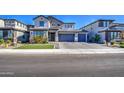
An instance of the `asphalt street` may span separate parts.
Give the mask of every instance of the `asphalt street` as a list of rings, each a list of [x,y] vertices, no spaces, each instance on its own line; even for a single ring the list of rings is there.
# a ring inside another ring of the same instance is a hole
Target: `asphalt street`
[[[51,55],[45,54],[47,55],[39,54],[34,54],[36,55],[30,54],[29,55],[23,54],[0,54],[0,77],[123,77],[124,75],[124,54],[86,54],[78,55],[80,54],[70,55],[71,54],[66,55],[58,54],[60,55],[55,54]]]

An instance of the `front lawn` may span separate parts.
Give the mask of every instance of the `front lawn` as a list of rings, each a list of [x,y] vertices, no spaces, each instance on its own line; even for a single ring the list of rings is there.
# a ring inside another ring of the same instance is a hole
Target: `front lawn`
[[[120,47],[123,48],[124,48],[124,42],[120,42]]]
[[[21,46],[14,49],[53,49],[54,47],[54,45],[50,44],[25,44]]]

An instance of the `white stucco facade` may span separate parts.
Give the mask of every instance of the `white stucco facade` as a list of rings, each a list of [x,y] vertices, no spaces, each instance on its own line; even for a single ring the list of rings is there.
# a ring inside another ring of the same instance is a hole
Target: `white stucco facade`
[[[4,27],[5,25],[4,24],[4,20],[0,19],[0,27]]]
[[[105,40],[105,33],[99,33],[99,31],[106,29],[107,29],[112,22],[114,20],[98,20],[84,27],[81,28],[88,31],[88,41],[92,41],[92,38],[95,37],[96,34],[100,35],[100,41],[102,44]],[[102,22],[103,22],[102,26],[99,26],[101,21]]]

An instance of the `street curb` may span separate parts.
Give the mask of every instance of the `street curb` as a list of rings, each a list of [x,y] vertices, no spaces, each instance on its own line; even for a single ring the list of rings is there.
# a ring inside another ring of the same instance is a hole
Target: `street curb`
[[[28,50],[24,49],[0,49],[0,54],[101,54],[116,53],[124,53],[124,49],[26,49]]]

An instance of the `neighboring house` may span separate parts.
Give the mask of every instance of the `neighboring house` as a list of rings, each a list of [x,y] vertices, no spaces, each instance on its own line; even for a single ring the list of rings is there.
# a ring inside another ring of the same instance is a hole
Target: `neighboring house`
[[[124,24],[118,23],[114,23],[114,20],[107,20],[101,19],[96,21],[95,21],[81,28],[82,29],[87,30],[88,31],[88,35],[87,38],[88,36],[88,41],[91,42],[92,42],[93,39],[91,38],[95,37],[96,34],[100,35],[100,39],[101,38],[99,42],[102,43],[108,41],[106,42],[111,42],[112,40],[119,41],[123,39],[124,39]]]
[[[89,42],[93,42],[92,41],[96,34],[99,34],[101,38],[100,41],[102,44],[105,40],[105,33],[99,33],[99,31],[109,28],[110,24],[111,24],[115,21],[113,20],[105,20],[102,19],[95,21],[81,28],[83,31],[83,29],[88,31],[88,36],[87,37]]]
[[[0,19],[0,38],[4,39],[5,40],[9,39],[10,37],[12,39],[14,43],[17,43],[17,41],[26,42],[28,41],[28,36],[29,32],[27,32],[27,25],[15,19]]]
[[[48,41],[65,42],[87,42],[87,31],[84,31],[75,29],[75,23],[65,23],[60,20],[55,18],[56,17],[50,16],[48,16],[48,17],[40,15],[41,16],[38,16],[33,19],[34,23],[34,26],[29,26],[30,37],[30,41],[32,44],[33,40],[33,37],[38,36],[46,36],[48,39]]]

